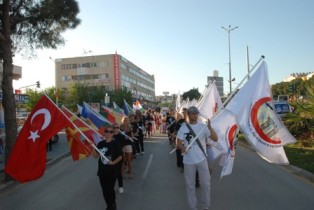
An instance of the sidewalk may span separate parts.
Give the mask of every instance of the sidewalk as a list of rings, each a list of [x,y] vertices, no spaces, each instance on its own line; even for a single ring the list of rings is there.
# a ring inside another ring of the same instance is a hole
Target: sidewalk
[[[52,151],[47,151],[47,165],[49,165],[62,158],[70,153],[69,150],[66,138],[64,132],[60,132],[59,135],[59,141],[56,143],[52,144]],[[4,179],[4,150],[2,154],[0,154],[0,190],[6,187],[9,183],[3,183]]]

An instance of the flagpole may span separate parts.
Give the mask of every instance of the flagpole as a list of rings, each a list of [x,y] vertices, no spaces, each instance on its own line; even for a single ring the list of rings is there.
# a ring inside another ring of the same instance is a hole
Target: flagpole
[[[228,102],[229,102],[232,97],[237,91],[237,90],[242,84],[250,74],[257,66],[257,65],[266,57],[262,55],[260,59],[257,62],[251,69],[247,74],[238,85],[231,93],[225,101],[224,101],[223,105],[224,107],[227,103]]]
[[[250,71],[249,57],[249,50],[248,46],[246,47],[247,51],[246,54],[247,52],[247,67],[248,75]],[[250,75],[249,74],[248,77],[248,81],[250,79]]]

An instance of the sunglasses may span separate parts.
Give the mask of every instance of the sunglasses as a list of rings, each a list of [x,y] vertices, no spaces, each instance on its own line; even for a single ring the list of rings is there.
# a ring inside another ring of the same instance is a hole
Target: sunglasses
[[[114,130],[106,130],[105,133],[111,133],[112,135],[113,131]]]
[[[121,127],[117,126],[112,127],[115,129],[119,129]]]

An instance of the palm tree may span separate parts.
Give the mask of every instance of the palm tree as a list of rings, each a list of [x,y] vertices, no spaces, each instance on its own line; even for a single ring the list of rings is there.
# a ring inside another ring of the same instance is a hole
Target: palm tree
[[[309,85],[306,89],[307,89],[308,96],[305,98],[301,98],[295,100],[295,101],[291,102],[291,106],[294,108],[293,112],[288,114],[284,119],[284,122],[287,127],[291,133],[295,136],[299,143],[303,146],[311,146],[314,140],[314,94],[313,89],[314,88]]]

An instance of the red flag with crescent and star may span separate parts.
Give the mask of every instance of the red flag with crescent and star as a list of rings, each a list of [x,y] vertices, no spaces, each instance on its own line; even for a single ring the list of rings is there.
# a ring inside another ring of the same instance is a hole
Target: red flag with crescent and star
[[[71,123],[64,115],[58,107],[45,95],[40,98],[25,123],[17,138],[5,167],[5,172],[13,178],[22,183],[34,180],[40,178],[44,173],[46,166],[46,145],[49,139],[51,139],[54,135],[67,126],[71,125]]]

